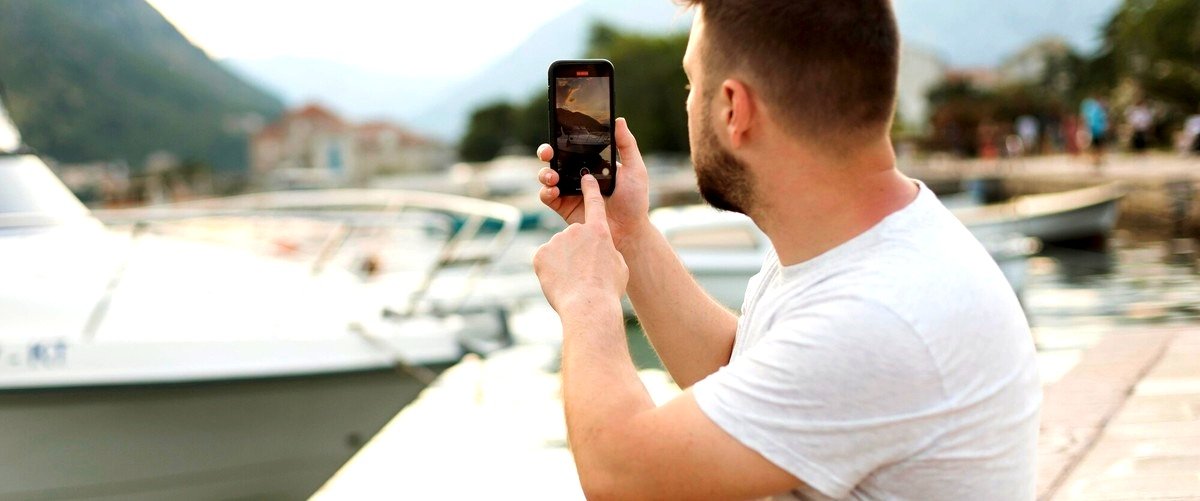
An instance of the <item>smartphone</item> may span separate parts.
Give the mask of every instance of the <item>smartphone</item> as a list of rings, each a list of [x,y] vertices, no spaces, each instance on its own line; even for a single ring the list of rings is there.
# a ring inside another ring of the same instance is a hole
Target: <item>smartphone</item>
[[[560,196],[581,195],[580,181],[583,176],[590,173],[595,177],[604,196],[610,196],[615,188],[617,164],[613,144],[613,135],[615,127],[615,104],[614,71],[612,63],[606,60],[559,60],[550,65],[548,73],[549,141],[554,153],[550,166],[560,175],[558,184]]]

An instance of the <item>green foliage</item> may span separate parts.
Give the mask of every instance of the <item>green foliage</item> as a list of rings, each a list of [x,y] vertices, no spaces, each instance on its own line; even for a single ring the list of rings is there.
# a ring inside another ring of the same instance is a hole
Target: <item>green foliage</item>
[[[981,146],[980,127],[993,127],[1000,132],[1011,132],[1012,124],[1022,115],[1035,116],[1044,122],[1055,121],[1072,110],[1066,93],[1060,92],[1053,87],[1034,82],[1009,85],[993,89],[981,89],[962,81],[949,81],[930,90],[928,97],[933,112],[930,119],[932,133],[926,145],[934,149],[950,151],[970,157],[979,154]]]
[[[1126,0],[1104,29],[1104,45],[1097,59],[1097,70],[1105,70],[1106,84],[1111,88],[1125,79],[1133,81],[1150,99],[1194,110],[1200,98],[1200,3],[1195,0]]]
[[[686,153],[689,148],[686,111],[687,79],[682,67],[682,58],[686,49],[688,36],[684,33],[661,36],[623,33],[601,23],[593,28],[587,57],[608,59],[613,62],[616,72],[616,104],[618,116],[624,116],[637,135],[640,149],[647,152]]]
[[[940,150],[951,151],[960,155],[973,156],[979,153],[978,139],[975,133],[981,124],[990,119],[995,110],[998,99],[994,94],[978,89],[966,82],[960,81],[947,81],[932,89],[928,95],[931,110],[930,123],[932,133],[927,146]]]
[[[506,145],[514,143],[515,137],[514,121],[519,116],[518,112],[510,103],[498,102],[481,107],[474,111],[470,119],[468,129],[460,145],[460,157],[466,161],[485,161],[496,157]]]
[[[682,70],[681,61],[687,42],[686,33],[661,36],[626,33],[604,24],[597,24],[591,30],[587,57],[608,59],[613,62],[616,73],[616,115],[625,117],[638,137],[639,145],[644,152],[684,153],[688,151],[686,104],[686,77]],[[460,155],[466,161],[482,161],[491,159],[508,147],[515,146],[531,150],[548,139],[547,95],[539,91],[522,103],[492,103],[479,108],[473,113],[460,146]]]
[[[514,123],[513,127],[514,143],[532,149],[541,143],[546,142],[548,137],[549,122],[547,97],[539,93],[527,100],[524,105],[514,110]]]
[[[980,124],[993,124],[1004,133],[1017,116],[1028,114],[1052,121],[1076,112],[1081,101],[1091,95],[1106,97],[1116,110],[1133,103],[1139,96],[1159,104],[1161,130],[1176,130],[1185,116],[1196,111],[1200,98],[1200,3],[1195,0],[1126,0],[1100,32],[1105,42],[1098,53],[1090,57],[1072,52],[1048,57],[1041,79],[988,90],[976,89],[963,82],[946,82],[930,92],[932,136],[927,139],[930,147],[971,155],[978,152]],[[1160,134],[1159,142],[1169,144],[1168,134]]]
[[[125,160],[136,167],[153,151],[164,150],[226,170],[242,168],[247,164],[246,135],[233,124],[250,113],[270,118],[283,111],[279,100],[243,82],[190,43],[143,0],[107,0],[103,2],[80,0],[33,1],[0,0],[0,75],[8,90],[10,111],[27,143],[46,155],[64,161]]]

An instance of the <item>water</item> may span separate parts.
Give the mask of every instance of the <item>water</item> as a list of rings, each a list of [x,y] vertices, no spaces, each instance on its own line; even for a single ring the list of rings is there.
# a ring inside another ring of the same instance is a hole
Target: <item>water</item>
[[[1137,330],[1139,326],[1188,325],[1200,324],[1200,278],[1194,261],[1171,259],[1166,242],[1130,243],[1114,238],[1106,251],[1085,250],[1048,246],[1039,254],[1030,259],[1028,280],[1022,300],[1039,354],[1043,382],[1053,382],[1074,366],[1082,352],[1107,335],[1119,335]],[[639,368],[662,368],[661,364],[636,321],[631,319],[626,325],[632,358]]]

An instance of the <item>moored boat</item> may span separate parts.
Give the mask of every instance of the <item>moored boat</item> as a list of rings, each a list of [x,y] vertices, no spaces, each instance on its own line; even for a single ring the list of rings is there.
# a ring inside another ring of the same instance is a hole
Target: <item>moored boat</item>
[[[759,271],[771,245],[769,240],[748,217],[735,213],[719,211],[706,205],[693,205],[655,209],[651,214],[651,221],[665,236],[685,266],[701,286],[718,302],[732,309],[740,309],[748,279]],[[1027,271],[1027,259],[1041,249],[1041,241],[1037,238],[986,225],[976,226],[967,223],[967,227],[986,248],[1018,295],[1023,293]],[[631,305],[625,300],[626,315],[634,314]]]
[[[958,207],[953,210],[954,214],[976,234],[1018,234],[1036,238],[1046,242],[1060,242],[1109,235],[1114,229],[1119,213],[1119,203],[1126,193],[1118,183],[1110,183],[1062,192],[1020,196],[994,204]]]
[[[507,328],[503,306],[472,298],[471,291],[515,236],[521,213],[510,206],[459,197],[392,190],[260,195],[102,214],[112,225],[103,224],[66,189],[39,158],[23,148],[5,148],[0,156],[0,417],[6,425],[0,433],[0,499],[102,498],[123,499],[293,499],[308,496],[441,370],[470,350],[486,350],[505,343]],[[271,253],[255,246],[229,246],[197,237],[209,226],[225,227],[232,221],[247,222],[251,235],[273,224],[312,230],[313,242],[273,242]],[[353,244],[382,236],[396,245],[365,251]],[[489,221],[498,221],[486,236],[477,231]]]

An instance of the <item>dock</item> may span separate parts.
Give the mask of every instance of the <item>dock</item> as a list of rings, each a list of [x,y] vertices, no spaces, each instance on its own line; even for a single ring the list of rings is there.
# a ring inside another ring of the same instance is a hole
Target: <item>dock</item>
[[[315,494],[313,500],[370,499],[584,499],[567,441],[558,374],[552,371],[557,362],[557,347],[549,345],[524,345],[503,350],[484,359],[471,355],[445,372],[410,405],[398,414]],[[644,370],[638,373],[656,403],[665,403],[680,391],[662,370]]]
[[[1200,328],[1162,328],[1143,332],[1111,334],[1087,351],[1073,370],[1056,383],[1045,388],[1038,462],[1038,498],[1045,500],[1071,500],[1200,499]]]
[[[446,372],[378,433],[313,496],[317,500],[364,499],[472,499],[476,498],[583,499],[567,444],[558,375],[553,372],[557,348],[550,345],[522,345],[499,352],[486,359],[471,356]],[[1111,332],[1085,351],[1065,374],[1043,369],[1044,397],[1038,451],[1038,500],[1173,499],[1200,499],[1200,328],[1182,327],[1141,328]],[[639,374],[656,402],[663,403],[680,392],[662,370],[643,370]],[[1056,363],[1052,355],[1038,361]]]

